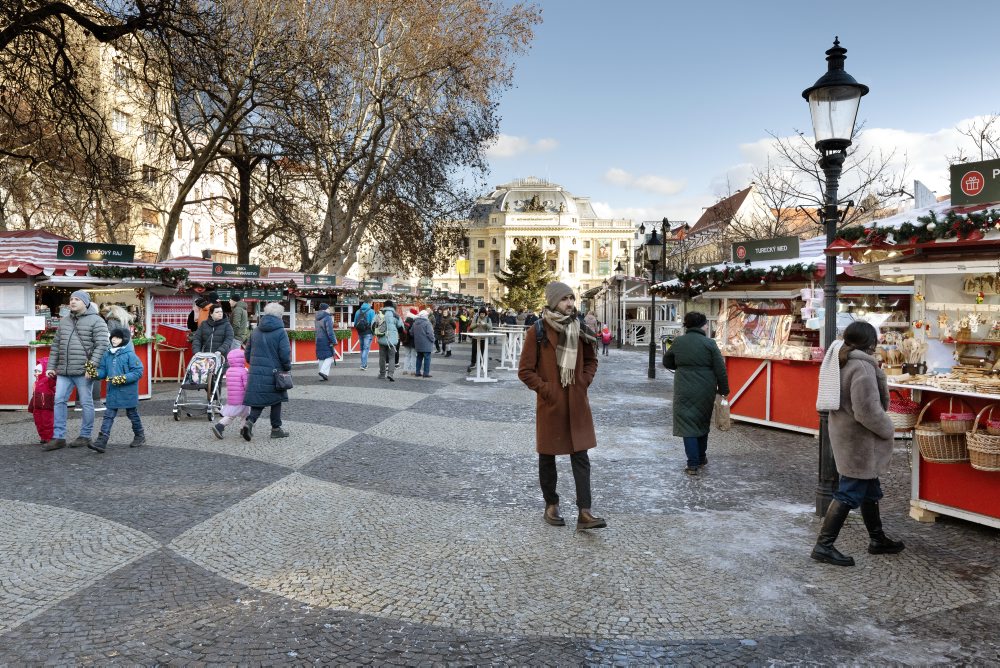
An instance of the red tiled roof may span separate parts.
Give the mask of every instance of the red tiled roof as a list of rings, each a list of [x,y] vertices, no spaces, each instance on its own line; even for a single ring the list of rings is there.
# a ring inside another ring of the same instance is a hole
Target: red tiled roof
[[[705,209],[702,215],[691,229],[689,234],[695,235],[708,230],[720,224],[727,224],[743,204],[753,187],[752,185],[720,201],[714,205]]]

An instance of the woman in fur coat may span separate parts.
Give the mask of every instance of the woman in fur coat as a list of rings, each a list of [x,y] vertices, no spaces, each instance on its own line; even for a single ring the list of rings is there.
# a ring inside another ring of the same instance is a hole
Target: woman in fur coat
[[[870,323],[855,321],[846,328],[842,342],[834,342],[828,350],[821,367],[817,410],[829,412],[829,436],[840,480],[824,518],[817,542],[811,555],[814,560],[841,566],[853,566],[854,559],[837,551],[834,543],[851,509],[859,508],[870,537],[868,552],[872,554],[893,554],[904,550],[904,543],[887,538],[882,529],[878,502],[883,497],[878,476],[888,471],[893,447],[894,425],[886,413],[889,403],[886,375],[879,367],[874,354],[878,339],[877,330]]]

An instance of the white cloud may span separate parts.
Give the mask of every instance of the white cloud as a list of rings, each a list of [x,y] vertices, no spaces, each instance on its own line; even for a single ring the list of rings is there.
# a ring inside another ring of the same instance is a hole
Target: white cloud
[[[603,218],[624,219],[630,219],[637,223],[641,221],[656,219],[657,213],[660,209],[654,209],[646,207],[629,207],[617,208],[612,206],[606,202],[591,202],[592,206],[599,217]],[[662,212],[658,215],[662,218]]]
[[[551,151],[558,147],[558,142],[551,138],[543,138],[533,142],[529,138],[502,134],[500,134],[495,143],[485,149],[486,155],[491,158],[508,158],[527,153],[538,153]]]
[[[613,167],[604,174],[604,180],[609,183],[627,188],[663,195],[673,195],[683,190],[686,186],[686,182],[671,179],[655,175],[642,175],[636,176],[620,168]]]
[[[910,190],[914,179],[919,180],[940,195],[947,194],[950,188],[947,157],[956,155],[962,148],[970,160],[978,160],[979,156],[970,139],[961,134],[958,130],[982,122],[983,116],[959,120],[954,127],[945,128],[932,132],[916,132],[892,128],[866,128],[857,139],[856,144],[861,151],[874,151],[876,157],[880,152],[897,172],[905,167],[907,171],[906,189]],[[774,138],[766,137],[751,143],[742,144],[739,148],[745,161],[727,169],[725,173],[713,180],[713,188],[719,191],[719,185],[728,182],[737,190],[750,181],[752,168],[764,167],[768,159],[776,156]],[[797,142],[794,136],[786,138]]]

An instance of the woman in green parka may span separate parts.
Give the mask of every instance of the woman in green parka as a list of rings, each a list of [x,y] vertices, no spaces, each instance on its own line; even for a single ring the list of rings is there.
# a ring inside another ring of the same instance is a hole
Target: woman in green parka
[[[730,391],[724,359],[716,343],[706,335],[705,328],[708,319],[701,312],[689,312],[684,319],[685,334],[677,338],[667,352],[664,361],[666,368],[675,370],[673,405],[673,434],[683,438],[687,460],[685,471],[688,475],[697,475],[699,467],[707,465],[707,445],[716,394],[728,397]]]

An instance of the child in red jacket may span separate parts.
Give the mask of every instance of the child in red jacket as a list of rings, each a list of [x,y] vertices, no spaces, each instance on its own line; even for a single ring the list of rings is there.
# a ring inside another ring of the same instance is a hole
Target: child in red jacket
[[[42,359],[35,365],[35,382],[33,394],[29,404],[29,410],[33,415],[37,432],[43,444],[53,438],[54,416],[55,379],[47,376],[48,357]]]

